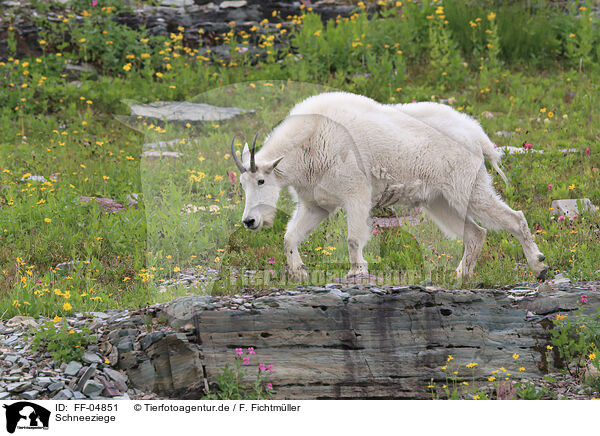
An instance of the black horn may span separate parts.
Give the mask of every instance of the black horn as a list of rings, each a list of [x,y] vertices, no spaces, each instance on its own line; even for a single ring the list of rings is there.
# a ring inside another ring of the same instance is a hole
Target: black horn
[[[234,144],[235,138],[234,136],[231,143],[231,153],[234,161],[236,165],[240,171],[240,173],[242,173],[246,172],[246,170],[243,165],[236,153],[234,148]]]
[[[258,135],[258,133],[257,132],[254,138],[251,150],[250,161],[250,171],[254,173],[255,171],[256,173],[257,169],[255,163],[255,150],[256,142]]]

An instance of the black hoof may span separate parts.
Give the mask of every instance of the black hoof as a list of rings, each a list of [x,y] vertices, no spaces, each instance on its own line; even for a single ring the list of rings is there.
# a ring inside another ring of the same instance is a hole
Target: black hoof
[[[543,282],[544,280],[545,282],[548,270],[546,269],[545,269],[541,271],[537,277],[538,280]]]
[[[545,260],[545,256],[542,254],[541,253],[538,257],[538,261],[542,262],[543,261]]]

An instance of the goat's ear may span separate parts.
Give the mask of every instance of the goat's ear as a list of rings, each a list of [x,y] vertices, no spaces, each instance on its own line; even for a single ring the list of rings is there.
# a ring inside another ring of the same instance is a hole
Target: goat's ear
[[[265,173],[268,174],[272,172],[281,161],[284,157],[283,155],[282,157],[278,158],[275,160],[270,162],[265,165]]]
[[[242,153],[242,162],[246,165],[250,160],[250,153],[248,145],[248,143],[245,143]]]

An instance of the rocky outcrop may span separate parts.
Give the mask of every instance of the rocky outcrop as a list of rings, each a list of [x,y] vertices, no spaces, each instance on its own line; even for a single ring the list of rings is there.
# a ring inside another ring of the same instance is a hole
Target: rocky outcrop
[[[507,290],[470,290],[448,291],[430,287],[373,287],[357,285],[349,289],[323,288],[322,292],[303,292],[285,291],[256,298],[230,299],[202,296],[192,296],[178,299],[160,309],[156,315],[164,318],[169,326],[186,332],[187,343],[182,334],[172,339],[188,350],[197,350],[198,359],[192,359],[201,378],[183,394],[188,398],[201,397],[201,388],[214,382],[223,367],[233,359],[235,347],[254,347],[261,362],[272,364],[275,369],[269,377],[276,390],[275,398],[430,398],[427,387],[431,379],[444,380],[445,375],[441,369],[449,355],[462,364],[477,362],[476,378],[484,379],[500,367],[511,365],[513,353],[519,355],[519,365],[525,368],[523,377],[536,378],[561,365],[557,355],[547,355],[549,319],[559,312],[574,311],[581,303],[581,295],[587,295],[586,309],[592,310],[600,304],[600,292],[597,284],[560,286],[547,285]],[[157,372],[158,353],[150,357]],[[161,383],[160,394],[169,394]],[[182,363],[171,360],[171,367]],[[168,350],[169,360],[175,354]],[[161,356],[168,356],[164,348]]]
[[[538,379],[548,372],[555,372],[563,366],[556,348],[549,352],[551,320],[559,313],[572,313],[581,306],[588,313],[600,307],[600,282],[572,284],[565,276],[545,284],[532,283],[505,289],[444,290],[433,286],[394,286],[366,284],[335,284],[255,291],[233,296],[189,296],[136,311],[115,311],[80,314],[64,319],[75,330],[87,325],[99,342],[89,346],[81,362],[58,364],[52,361],[48,352],[33,352],[26,332],[48,320],[20,316],[0,325],[0,398],[9,399],[201,398],[208,387],[213,388],[222,369],[237,358],[236,349],[253,350],[247,367],[248,381],[253,381],[260,364],[273,365],[267,379],[274,387],[274,398],[304,399],[327,398],[432,398],[428,386],[432,381],[443,383],[447,374],[442,370],[450,354],[461,378],[483,382],[501,366],[527,379]],[[472,371],[464,366],[473,362],[478,364]]]

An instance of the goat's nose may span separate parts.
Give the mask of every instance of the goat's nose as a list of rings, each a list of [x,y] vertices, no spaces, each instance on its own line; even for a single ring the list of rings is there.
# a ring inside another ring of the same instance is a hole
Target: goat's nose
[[[246,228],[250,228],[254,227],[255,220],[250,218],[243,221],[243,222],[246,227]]]

